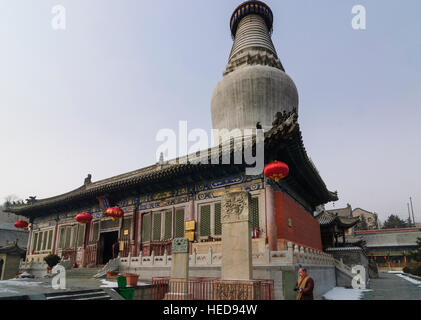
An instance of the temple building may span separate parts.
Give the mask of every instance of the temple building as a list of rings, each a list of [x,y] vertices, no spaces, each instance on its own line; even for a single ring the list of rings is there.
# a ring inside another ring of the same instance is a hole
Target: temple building
[[[367,249],[367,257],[376,262],[380,270],[394,270],[401,271],[410,262],[407,256],[410,252],[418,248],[417,239],[421,237],[421,228],[404,228],[402,229],[385,229],[375,230],[357,231],[354,233],[365,241]]]
[[[265,165],[277,160],[287,163],[291,172],[286,178],[277,182],[266,179],[263,173],[252,176],[246,174],[247,164],[234,164],[234,147],[228,151],[216,147],[220,160],[228,152],[232,164],[183,163],[177,159],[159,163],[107,179],[93,182],[90,174],[80,187],[67,193],[44,199],[32,198],[25,203],[11,204],[6,211],[24,216],[30,221],[30,231],[26,260],[39,262],[51,252],[70,259],[80,267],[95,267],[105,265],[112,257],[112,245],[119,243],[120,257],[171,255],[171,243],[173,239],[186,236],[190,241],[190,253],[220,252],[221,236],[221,197],[224,193],[238,190],[250,192],[252,198],[250,212],[253,252],[263,252],[267,246],[270,251],[284,250],[289,242],[315,250],[322,250],[323,244],[319,221],[313,216],[317,206],[338,200],[337,193],[329,191],[320,175],[307,154],[298,122],[298,91],[291,78],[286,74],[271,38],[273,23],[273,13],[267,5],[259,1],[247,1],[236,8],[229,22],[234,42],[225,71],[213,94],[211,105],[213,129],[264,129],[264,150]],[[109,207],[118,207],[125,212],[122,218],[114,220],[104,214]],[[76,215],[83,212],[91,213],[93,220],[86,224],[80,224],[75,219]],[[253,139],[251,144],[243,149],[243,158],[247,148],[256,149],[257,140]]]

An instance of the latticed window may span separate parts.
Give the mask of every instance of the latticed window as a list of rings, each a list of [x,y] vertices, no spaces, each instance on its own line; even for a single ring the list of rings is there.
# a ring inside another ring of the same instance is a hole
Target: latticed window
[[[52,247],[52,242],[53,230],[49,230],[48,233],[48,239],[47,248],[49,251]]]
[[[259,229],[259,202],[257,197],[251,199],[249,209],[250,218],[251,224],[251,226],[254,230],[254,228]]]
[[[62,226],[59,230],[59,248],[64,248],[65,236],[65,228],[63,227]]]
[[[66,230],[65,241],[64,248],[70,248],[71,242],[71,227],[67,227]]]
[[[38,239],[38,233],[35,233],[34,236],[32,246],[32,250],[36,251],[36,247]]]
[[[121,238],[124,240],[129,240],[131,235],[131,230],[132,218],[127,218],[123,220],[122,230],[123,230]],[[126,233],[128,234],[125,234]]]
[[[157,241],[161,240],[161,227],[162,229],[161,222],[161,213],[154,213],[153,216],[153,232],[152,239],[155,241]]]
[[[92,236],[92,240],[90,241],[94,242],[98,241],[99,235],[99,222],[94,222],[96,223],[93,223]]]
[[[204,237],[206,236],[210,236],[211,234],[211,206],[209,205],[204,205],[200,207],[200,236]]]
[[[42,240],[42,234],[40,231],[38,238],[37,248],[36,251],[40,251],[41,250]]]
[[[83,224],[79,225],[78,235],[77,240],[77,247],[83,247],[84,243],[85,235],[85,230],[86,226]]]
[[[47,232],[42,232],[43,236],[42,245],[41,250],[46,250],[47,242]]]
[[[75,247],[77,243],[77,237],[76,239],[78,229],[78,225],[75,225],[71,227],[72,236],[71,243],[71,248]]]
[[[149,213],[142,216],[142,236],[143,242],[149,242],[151,239],[151,214]]]
[[[184,209],[177,209],[175,215],[176,215],[175,220],[175,237],[178,238],[184,237],[184,224],[185,220],[184,213]]]
[[[164,236],[164,240],[168,240],[171,239],[172,235],[172,211],[168,211],[166,212],[165,213],[165,227]]]
[[[215,203],[214,210],[214,232],[215,236],[222,235],[222,231],[221,216],[221,203],[219,202],[217,203]]]
[[[106,220],[101,222],[101,228],[102,230],[109,229],[117,228],[121,225],[118,224],[120,223],[119,220],[115,220],[109,219],[111,220]]]

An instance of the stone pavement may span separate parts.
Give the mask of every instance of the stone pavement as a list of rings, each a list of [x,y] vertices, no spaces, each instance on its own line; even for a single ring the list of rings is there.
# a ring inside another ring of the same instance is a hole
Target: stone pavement
[[[370,279],[370,284],[369,289],[373,290],[369,292],[364,292],[361,300],[421,300],[421,289],[419,286],[399,277],[395,274],[391,273],[379,273],[379,279]]]

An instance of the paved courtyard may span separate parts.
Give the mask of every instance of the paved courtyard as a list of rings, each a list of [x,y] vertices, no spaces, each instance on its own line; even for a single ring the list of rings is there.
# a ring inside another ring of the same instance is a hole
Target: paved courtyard
[[[370,279],[370,288],[373,291],[365,292],[363,293],[362,300],[421,300],[421,287],[418,285],[399,277],[398,275],[391,273],[380,273],[378,279]]]

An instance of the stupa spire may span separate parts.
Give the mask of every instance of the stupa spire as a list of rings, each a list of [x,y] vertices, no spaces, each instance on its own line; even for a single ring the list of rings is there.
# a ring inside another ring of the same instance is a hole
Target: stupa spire
[[[239,67],[247,64],[252,65],[256,64],[267,65],[278,68],[284,71],[282,64],[278,58],[276,50],[272,42],[271,37],[273,22],[273,15],[271,10],[267,5],[260,1],[247,1],[235,9],[230,21],[231,32],[234,42],[224,76],[225,75],[235,70]]]

